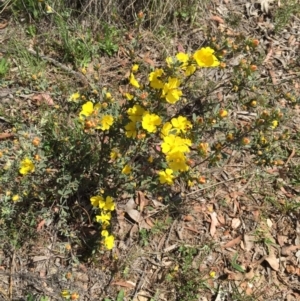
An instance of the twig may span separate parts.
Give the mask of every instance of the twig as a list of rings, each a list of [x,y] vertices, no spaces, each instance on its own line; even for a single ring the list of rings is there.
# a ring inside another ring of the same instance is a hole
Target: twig
[[[9,299],[12,300],[12,296],[13,284],[13,278],[12,280],[13,271],[15,260],[15,250],[13,250],[13,252],[11,262],[10,268],[9,283]]]
[[[205,187],[189,193],[184,196],[189,196],[198,192],[214,187],[228,182],[236,180],[242,178],[244,178],[244,176],[238,176],[240,177],[231,178],[227,180],[216,183]],[[254,173],[251,174],[254,176]],[[249,181],[253,179],[251,177],[251,179]]]
[[[289,162],[294,156],[296,152],[295,153],[295,148],[293,148],[292,151],[285,164],[285,167],[287,167],[289,163]]]
[[[80,78],[81,81],[85,87],[90,86],[90,84],[86,77],[82,74],[79,72],[75,71],[52,58],[42,55],[41,55],[32,49],[27,49],[27,51],[33,55],[37,56],[46,61],[51,63],[56,66],[65,71],[72,74],[76,79]]]
[[[85,76],[81,73],[74,70],[63,64],[52,58],[42,55],[39,54],[39,53],[32,49],[26,49],[29,53],[35,56],[52,64],[69,73],[77,80],[79,79],[82,84],[83,84],[84,88],[88,87],[92,87],[91,86],[89,82]],[[9,53],[9,51],[1,49],[0,53]]]
[[[2,295],[4,297],[5,301],[7,301],[5,300],[9,301],[9,298],[8,297],[1,287],[0,288],[0,295]]]
[[[145,274],[148,266],[148,262],[146,262],[144,267],[143,272],[139,280],[137,285],[136,286],[134,291],[132,300],[135,300],[139,291],[142,286],[142,282],[144,279]]]

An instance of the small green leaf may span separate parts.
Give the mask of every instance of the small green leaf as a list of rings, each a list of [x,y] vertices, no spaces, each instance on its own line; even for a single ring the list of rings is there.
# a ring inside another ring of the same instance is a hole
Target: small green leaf
[[[236,263],[236,261],[238,257],[238,253],[235,253],[231,262],[232,267],[236,270],[240,272],[244,273],[245,271],[240,265]]]
[[[119,291],[117,298],[117,301],[123,301],[124,299],[124,294],[125,296],[124,291],[123,289],[121,291],[120,289],[120,293]]]

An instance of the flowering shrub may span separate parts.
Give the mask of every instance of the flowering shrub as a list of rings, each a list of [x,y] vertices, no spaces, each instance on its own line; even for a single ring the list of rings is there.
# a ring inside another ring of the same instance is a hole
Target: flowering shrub
[[[253,41],[241,42],[239,47],[227,38],[217,44],[213,39],[210,46],[201,48],[190,54],[181,52],[172,57],[166,58],[165,64],[156,68],[134,63],[128,73],[128,86],[119,93],[105,88],[101,91],[95,90],[82,93],[76,92],[69,96],[67,105],[71,115],[58,106],[41,112],[41,117],[30,121],[37,125],[25,129],[21,126],[14,128],[15,140],[9,140],[2,143],[0,156],[2,167],[0,197],[7,205],[2,213],[2,217],[12,216],[18,205],[33,204],[32,200],[36,200],[41,208],[49,207],[54,208],[53,212],[42,212],[46,218],[59,212],[61,218],[68,216],[66,202],[72,202],[77,195],[87,196],[96,214],[95,221],[100,224],[101,242],[108,251],[114,247],[115,238],[111,226],[117,199],[123,191],[133,195],[137,188],[149,191],[154,195],[168,197],[179,180],[190,186],[197,185],[201,187],[207,180],[197,167],[204,163],[209,166],[222,163],[230,149],[250,151],[254,156],[254,162],[260,165],[277,164],[281,162],[276,156],[276,147],[289,136],[288,132],[275,134],[284,116],[279,108],[273,108],[265,99],[253,96],[248,90],[255,93],[255,73],[258,67],[249,60],[243,59],[232,68],[233,72],[226,88],[231,93],[240,93],[240,105],[254,115],[241,125],[232,118],[235,104],[216,102],[210,94],[224,84],[208,80],[210,70],[222,70],[226,68],[226,59],[234,57],[237,51],[251,56],[251,51],[259,45]],[[70,237],[74,234],[68,227],[62,227],[63,234]]]

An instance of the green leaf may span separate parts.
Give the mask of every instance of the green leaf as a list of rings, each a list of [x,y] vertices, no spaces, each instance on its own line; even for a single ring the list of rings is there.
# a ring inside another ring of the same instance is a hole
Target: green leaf
[[[121,291],[120,289],[120,293],[119,291],[117,298],[117,301],[123,301],[124,300],[124,296],[125,294],[123,288]]]
[[[236,261],[238,257],[238,254],[237,251],[233,257],[232,261],[231,262],[232,267],[236,270],[240,272],[244,273],[245,271],[240,265],[236,263]]]

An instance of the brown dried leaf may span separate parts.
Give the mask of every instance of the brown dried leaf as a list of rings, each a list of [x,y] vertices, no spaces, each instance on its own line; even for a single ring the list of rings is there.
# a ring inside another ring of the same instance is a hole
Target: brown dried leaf
[[[296,251],[298,249],[300,249],[300,245],[294,245],[290,246],[282,247],[281,252],[282,255],[287,256],[291,254],[291,252]]]
[[[220,214],[218,216],[218,220],[220,224],[225,225],[226,223],[224,215]]]
[[[183,217],[183,221],[187,222],[192,221],[194,220],[193,216],[189,215],[186,215]]]
[[[137,195],[137,202],[140,207],[140,212],[143,212],[144,208],[149,204],[149,200],[145,198],[145,196],[143,192],[139,191],[137,193],[138,197]]]
[[[252,287],[250,287],[248,282],[245,281],[241,283],[240,286],[245,292],[247,295],[251,295],[253,292],[251,288]]]
[[[209,20],[215,21],[219,23],[224,24],[225,22],[221,17],[217,16],[213,16],[209,18],[211,19]]]
[[[259,221],[260,211],[258,210],[254,210],[253,212],[252,210],[253,217],[254,215],[254,219],[257,223]]]
[[[5,139],[14,137],[14,134],[12,133],[0,133],[0,140],[4,140]]]
[[[8,22],[9,21],[4,20],[4,22],[0,23],[0,30],[5,28],[6,26],[7,28]]]
[[[285,244],[288,240],[288,236],[281,235],[277,235],[277,239],[278,243],[281,247],[285,245]]]
[[[125,207],[125,211],[130,217],[132,219],[137,223],[139,223],[141,219],[141,214],[138,210],[134,209],[136,206],[135,202],[134,201],[132,197],[126,204]]]
[[[273,54],[273,50],[272,47],[270,47],[266,56],[263,62],[264,63],[265,63],[270,59]]]
[[[129,235],[132,239],[134,237],[137,232],[138,234],[139,229],[137,224],[134,224],[130,230]]]
[[[137,223],[139,223],[141,220],[141,214],[138,210],[134,209],[130,209],[125,212],[130,216],[130,218],[133,220]]]
[[[110,283],[113,285],[117,285],[123,287],[129,288],[131,289],[135,287],[135,284],[133,282],[125,281],[118,281]]]
[[[185,53],[185,50],[182,44],[180,43],[178,43],[178,48],[177,46],[178,52],[182,52]]]
[[[276,271],[279,271],[279,260],[280,259],[276,258],[275,254],[273,254],[271,253],[270,255],[265,257],[265,260],[269,263],[270,267]]]
[[[137,297],[132,300],[133,301],[147,301],[151,300],[151,297],[148,297],[148,293],[145,291],[140,291],[137,296]]]
[[[210,233],[212,237],[213,237],[216,231],[216,228],[219,224],[217,217],[217,213],[215,212],[211,212],[213,213],[210,213],[211,218]]]
[[[38,223],[37,228],[36,230],[39,231],[43,229],[46,221],[44,219]]]
[[[125,207],[125,212],[127,212],[127,211],[135,208],[136,206],[136,205],[133,198],[130,198],[126,204]]]
[[[246,234],[244,234],[244,244],[246,251],[250,252],[249,251],[254,247],[254,238],[255,240],[254,236]]]
[[[244,279],[244,274],[239,272],[235,272],[228,274],[228,276],[227,276],[229,280],[239,281],[243,279]]]
[[[147,224],[147,226],[148,224],[151,229],[154,225],[154,223],[153,223],[151,218],[146,218],[145,221]]]
[[[255,274],[253,270],[254,269],[250,269],[250,271],[246,273],[245,274],[245,279],[246,279],[250,280],[254,278]]]
[[[151,67],[155,67],[156,64],[155,63],[153,60],[146,56],[143,58],[144,62],[148,63]]]
[[[233,218],[232,221],[231,226],[233,229],[237,229],[241,224],[241,223],[240,219],[236,218]]]
[[[32,97],[32,100],[37,102],[37,105],[45,104],[51,106],[55,105],[54,104],[54,102],[50,95],[47,93],[39,93],[41,94],[37,94]]]
[[[162,203],[154,199],[151,200],[151,202],[153,203],[154,207],[157,207],[155,208],[159,207],[163,207],[166,206]]]
[[[272,228],[273,224],[273,222],[269,219],[267,219],[266,222],[269,228]]]
[[[239,236],[223,245],[222,248],[230,248],[240,243],[242,239],[242,236],[241,235]]]

